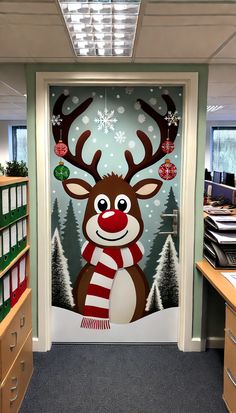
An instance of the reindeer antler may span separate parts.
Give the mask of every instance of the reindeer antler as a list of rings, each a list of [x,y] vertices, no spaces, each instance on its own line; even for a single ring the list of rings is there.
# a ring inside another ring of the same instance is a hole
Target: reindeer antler
[[[60,139],[66,144],[68,148],[68,152],[62,157],[73,165],[89,173],[94,178],[95,182],[97,182],[102,179],[97,170],[97,166],[99,161],[101,157],[101,151],[99,150],[96,151],[90,164],[84,163],[82,156],[82,150],[85,143],[89,137],[91,133],[89,130],[83,132],[78,139],[75,150],[75,155],[72,154],[69,148],[68,140],[69,134],[69,130],[74,120],[86,110],[93,100],[92,98],[88,98],[70,113],[66,115],[62,112],[62,108],[63,104],[69,95],[61,94],[57,100],[53,108],[53,115],[56,116],[60,115],[61,120],[61,124],[56,124],[52,126],[53,134],[55,142],[58,143]]]
[[[167,105],[167,111],[165,115],[161,115],[154,110],[150,105],[141,99],[138,99],[142,109],[149,115],[153,118],[160,130],[160,142],[158,147],[155,153],[153,154],[153,150],[151,142],[148,136],[142,131],[138,130],[136,133],[143,145],[145,150],[145,154],[143,160],[136,164],[134,161],[132,153],[128,150],[125,151],[125,156],[128,166],[128,171],[124,179],[125,181],[129,183],[134,175],[138,172],[155,163],[164,157],[166,154],[162,149],[162,144],[168,137],[173,143],[177,135],[179,120],[176,121],[177,125],[171,124],[168,128],[168,124],[165,118],[168,114],[168,112],[174,113],[176,110],[175,104],[169,95],[164,95],[163,93],[162,97]]]

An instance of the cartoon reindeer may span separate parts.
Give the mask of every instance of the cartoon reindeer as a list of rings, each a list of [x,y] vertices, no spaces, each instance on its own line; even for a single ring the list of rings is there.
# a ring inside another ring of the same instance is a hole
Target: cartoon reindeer
[[[138,130],[136,133],[143,145],[145,153],[142,161],[135,163],[132,153],[128,150],[125,151],[125,158],[128,166],[128,170],[125,176],[119,176],[113,172],[101,177],[98,171],[98,164],[102,154],[100,150],[96,151],[90,164],[83,161],[82,152],[85,144],[91,133],[88,129],[80,135],[77,142],[74,156],[69,149],[63,158],[73,165],[87,172],[93,177],[95,182],[94,186],[81,179],[68,179],[63,181],[64,190],[71,198],[88,200],[83,222],[83,232],[87,241],[82,249],[82,255],[87,262],[78,276],[73,291],[75,306],[75,310],[84,316],[81,327],[103,329],[110,328],[109,322],[116,323],[127,323],[137,320],[145,315],[146,298],[149,290],[147,281],[143,272],[138,264],[143,255],[143,248],[139,240],[143,232],[144,226],[139,206],[138,199],[148,199],[157,194],[162,185],[162,181],[155,179],[143,179],[131,186],[130,182],[136,173],[154,164],[166,155],[162,149],[162,143],[166,140],[168,131],[170,141],[174,141],[177,135],[178,125],[173,124],[168,128],[165,118],[169,111],[174,113],[176,109],[174,103],[169,95],[161,95],[167,105],[167,112],[163,117],[148,104],[142,100],[138,100],[143,110],[152,117],[160,130],[160,144],[154,153],[149,137],[142,131]],[[61,94],[56,102],[52,111],[55,116],[59,115],[62,120],[62,125],[53,125],[53,134],[55,142],[58,143],[62,131],[63,142],[68,146],[69,129],[73,121],[87,109],[93,99],[89,98],[67,115],[63,114],[62,108],[64,102],[68,96]]]

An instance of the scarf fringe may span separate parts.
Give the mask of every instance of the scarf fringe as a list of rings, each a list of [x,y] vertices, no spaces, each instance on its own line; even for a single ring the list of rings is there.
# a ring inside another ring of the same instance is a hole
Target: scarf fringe
[[[102,330],[109,329],[110,329],[110,324],[109,319],[95,319],[83,317],[81,324],[81,328],[96,329]]]

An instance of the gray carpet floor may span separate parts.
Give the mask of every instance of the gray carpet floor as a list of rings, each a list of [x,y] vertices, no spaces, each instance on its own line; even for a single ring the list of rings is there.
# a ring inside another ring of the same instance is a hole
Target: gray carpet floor
[[[222,399],[223,383],[223,351],[217,350],[211,350],[201,353],[184,353],[179,351],[175,345],[89,345],[85,344],[79,345],[74,344],[66,345],[56,344],[49,353],[34,353],[34,374],[21,409],[19,413],[183,413],[226,413]]]

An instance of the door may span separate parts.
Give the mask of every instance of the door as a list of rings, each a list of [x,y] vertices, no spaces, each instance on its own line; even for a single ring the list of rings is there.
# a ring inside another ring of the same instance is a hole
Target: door
[[[51,183],[52,285],[52,342],[176,342],[178,334],[179,294],[181,276],[178,263],[179,249],[179,208],[181,173],[181,155],[183,86],[155,85],[157,86],[114,86],[50,86],[51,131],[50,154]]]

